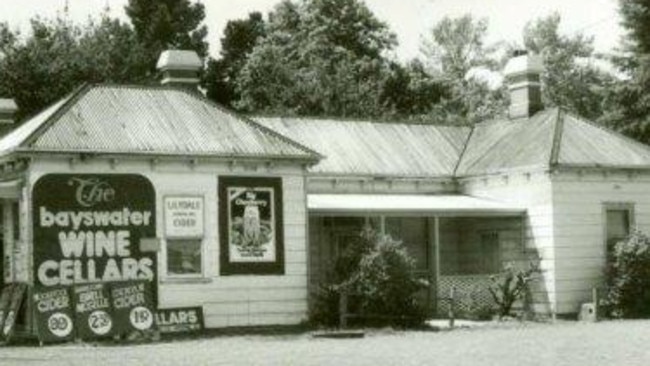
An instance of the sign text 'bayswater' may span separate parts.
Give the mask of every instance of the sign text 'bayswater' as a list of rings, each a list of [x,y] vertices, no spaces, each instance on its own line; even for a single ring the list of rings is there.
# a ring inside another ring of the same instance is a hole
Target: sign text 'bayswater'
[[[45,286],[67,285],[88,283],[154,279],[154,258],[138,251],[138,241],[150,231],[154,235],[154,203],[155,195],[149,183],[143,177],[130,175],[96,176],[86,177],[59,175],[50,175],[41,179],[35,189],[35,237],[38,241],[35,250],[35,272],[38,282]],[[47,196],[48,190],[57,192],[62,197],[54,201]]]

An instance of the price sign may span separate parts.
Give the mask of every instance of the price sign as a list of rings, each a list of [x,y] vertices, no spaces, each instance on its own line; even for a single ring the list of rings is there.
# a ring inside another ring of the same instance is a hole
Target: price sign
[[[197,196],[167,196],[164,201],[165,235],[169,238],[199,238],[203,237],[203,220],[204,210],[203,197]]]
[[[146,331],[152,329],[154,322],[152,287],[152,283],[145,281],[131,281],[122,283],[112,283],[111,294],[113,314],[116,324],[116,332],[123,334],[135,331]]]
[[[184,307],[182,308],[158,309],[156,315],[156,320],[157,326],[161,333],[176,333],[200,331],[204,329],[204,323],[202,307]]]
[[[32,291],[32,300],[38,337],[43,342],[52,342],[70,340],[74,335],[74,330],[73,309],[70,296],[70,289],[66,287],[47,288],[42,286],[35,286]]]
[[[111,311],[110,292],[107,284],[103,283],[94,283],[96,284],[81,285],[74,287],[75,319],[79,336],[83,339],[102,337],[112,335],[114,330],[114,323]]]

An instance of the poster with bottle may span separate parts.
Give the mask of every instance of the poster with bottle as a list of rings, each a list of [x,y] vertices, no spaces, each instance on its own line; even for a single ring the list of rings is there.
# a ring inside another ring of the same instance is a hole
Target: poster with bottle
[[[282,217],[282,178],[230,177],[219,177],[220,220],[221,240],[221,266],[220,270],[222,275],[237,274],[284,274],[283,222]]]

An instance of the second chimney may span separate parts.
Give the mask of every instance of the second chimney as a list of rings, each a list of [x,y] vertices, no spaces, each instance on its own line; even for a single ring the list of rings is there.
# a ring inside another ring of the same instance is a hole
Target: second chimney
[[[542,59],[537,55],[528,54],[526,51],[516,51],[506,65],[504,71],[504,77],[507,84],[510,95],[509,117],[512,119],[525,118],[530,117],[539,111],[543,109],[540,77],[544,69]]]
[[[200,58],[194,51],[182,50],[165,50],[160,56],[157,63],[157,68],[162,73],[161,84],[166,85],[185,87],[192,90],[197,90],[199,83],[199,72],[203,65]]]
[[[15,121],[15,114],[18,109],[16,104],[14,100],[10,99],[0,98],[0,125],[13,124]]]

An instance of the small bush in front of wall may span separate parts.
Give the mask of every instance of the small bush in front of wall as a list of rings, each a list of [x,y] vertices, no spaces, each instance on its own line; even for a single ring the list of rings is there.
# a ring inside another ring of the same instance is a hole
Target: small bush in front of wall
[[[501,318],[510,316],[514,304],[518,301],[523,300],[529,290],[530,283],[536,279],[536,275],[540,272],[538,265],[531,262],[527,268],[521,268],[515,265],[515,263],[510,262],[505,264],[503,270],[498,274],[490,277],[491,282],[488,286],[488,290],[497,306],[497,315]]]
[[[348,244],[346,249],[336,260],[327,282],[320,287],[311,315],[312,321],[319,324],[336,325],[339,318],[339,300],[342,293],[348,296],[348,312],[355,315],[358,324],[365,325],[382,326],[386,325],[411,326],[421,325],[426,317],[423,305],[417,302],[415,294],[429,285],[415,276],[415,263],[400,241],[394,240],[389,236],[378,234],[371,230],[365,230],[358,239]]]
[[[607,271],[607,292],[604,302],[604,309],[610,316],[618,318],[650,318],[650,237],[640,232],[635,232],[625,240],[616,244],[611,251]]]

